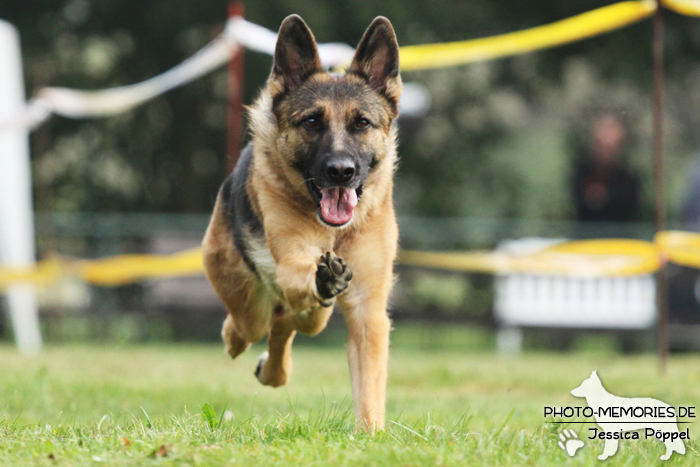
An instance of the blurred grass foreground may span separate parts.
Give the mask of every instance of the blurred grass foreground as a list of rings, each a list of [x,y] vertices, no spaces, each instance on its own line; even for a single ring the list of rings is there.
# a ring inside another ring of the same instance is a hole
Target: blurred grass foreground
[[[417,466],[498,465],[597,465],[604,441],[588,439],[590,425],[558,425],[543,417],[544,406],[578,406],[586,403],[568,394],[596,368],[609,391],[622,396],[654,396],[673,405],[693,406],[700,398],[700,375],[697,371],[697,358],[688,354],[672,356],[666,378],[658,378],[653,355],[625,356],[601,349],[563,353],[528,353],[502,358],[483,348],[483,336],[444,329],[431,334],[437,339],[451,335],[451,344],[430,351],[417,337],[422,334],[397,326],[390,359],[387,430],[373,437],[355,431],[345,350],[343,345],[312,346],[303,341],[293,349],[294,371],[290,384],[278,390],[259,385],[252,373],[262,345],[256,346],[232,362],[219,345],[166,344],[133,346],[53,345],[38,357],[24,357],[8,346],[0,347],[0,466],[65,465],[77,466],[116,465],[220,466],[225,465],[277,466],[319,465],[348,466],[392,465]],[[643,440],[621,442],[619,450],[605,465],[655,465],[664,448],[660,442]],[[572,460],[557,446],[559,430],[575,429],[586,445]],[[673,465],[697,465],[699,444],[694,438],[695,424],[689,424],[691,435],[685,456],[673,455]]]

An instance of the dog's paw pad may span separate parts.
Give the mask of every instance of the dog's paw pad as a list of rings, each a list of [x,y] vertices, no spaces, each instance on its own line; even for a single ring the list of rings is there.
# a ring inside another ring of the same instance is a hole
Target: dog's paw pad
[[[260,380],[260,378],[262,371],[264,365],[268,358],[269,353],[266,351],[261,354],[254,373],[257,379]]]
[[[559,434],[560,441],[558,442],[558,446],[562,449],[567,452],[570,457],[574,456],[578,450],[584,446],[584,443],[580,440],[579,440],[577,435],[573,430],[564,429],[562,433]]]
[[[316,284],[322,306],[330,306],[332,303],[331,299],[341,293],[347,288],[352,277],[352,271],[342,259],[329,252],[321,256],[318,264],[316,276]]]

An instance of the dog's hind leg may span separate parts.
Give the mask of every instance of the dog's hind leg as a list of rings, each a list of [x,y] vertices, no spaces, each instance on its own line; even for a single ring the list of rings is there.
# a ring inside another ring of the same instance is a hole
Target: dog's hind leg
[[[314,336],[324,329],[332,312],[332,307],[315,307],[305,312],[294,314],[284,310],[282,306],[278,305],[275,310],[275,317],[268,339],[268,351],[261,356],[255,373],[257,378],[262,384],[276,387],[286,384],[292,371],[291,346],[297,331]]]
[[[234,291],[230,288],[216,289],[229,312],[222,329],[222,335],[227,351],[231,357],[235,358],[249,347],[251,343],[257,342],[264,338],[271,326],[274,303],[268,294],[264,286],[255,279],[249,282],[247,288],[238,288]]]
[[[684,443],[681,439],[677,439],[672,442],[673,446],[673,449],[679,454],[684,455],[686,452],[686,448]]]
[[[281,386],[287,383],[292,371],[291,349],[293,340],[296,333],[290,321],[283,313],[281,304],[275,308],[275,317],[268,338],[268,350],[261,355],[255,371],[255,375],[260,382],[264,385],[275,387]]]
[[[242,338],[236,329],[234,319],[229,313],[224,322],[222,329],[222,338],[224,342],[227,353],[233,358],[235,358],[246,350],[251,344]]]
[[[270,329],[275,302],[262,283],[246,265],[234,244],[230,226],[220,197],[219,197],[202,244],[204,265],[209,280],[228,312],[222,331],[222,335],[228,353],[234,358],[247,349],[250,344],[261,340]]]
[[[224,292],[219,294],[228,311],[228,315],[223,324],[222,335],[227,351],[232,358],[236,357],[247,349],[250,345],[263,339],[271,327],[274,304],[266,295],[264,285],[252,286],[253,290],[241,290],[237,293],[229,295]]]
[[[225,252],[227,257],[224,262],[218,257],[224,253],[212,253],[205,248],[204,262],[207,268],[207,274],[212,285],[227,309],[228,315],[223,325],[222,336],[228,353],[234,358],[247,349],[251,343],[255,343],[263,339],[270,329],[276,300],[264,285],[245,265],[235,249]]]
[[[668,460],[671,456],[674,451],[682,455],[686,452],[685,446],[682,440],[678,439],[673,440],[668,440],[664,442],[666,449],[665,453],[659,458],[662,460]]]

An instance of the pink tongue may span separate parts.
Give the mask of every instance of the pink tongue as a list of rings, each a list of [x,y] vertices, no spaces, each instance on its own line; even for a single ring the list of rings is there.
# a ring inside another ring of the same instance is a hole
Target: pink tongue
[[[358,202],[357,194],[354,189],[336,187],[332,188],[321,189],[322,196],[321,203],[321,213],[325,221],[331,224],[341,225],[349,222],[352,218],[354,209]]]

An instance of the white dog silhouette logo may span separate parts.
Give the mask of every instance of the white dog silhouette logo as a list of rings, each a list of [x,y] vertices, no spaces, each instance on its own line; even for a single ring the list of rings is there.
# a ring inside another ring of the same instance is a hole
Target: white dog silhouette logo
[[[658,400],[650,398],[628,398],[616,396],[606,391],[601,382],[595,370],[580,386],[570,391],[573,396],[585,398],[588,405],[592,410],[597,423],[601,426],[600,432],[597,437],[605,440],[604,453],[597,457],[602,461],[616,453],[619,439],[630,439],[624,433],[641,429],[652,430],[655,433],[662,433],[661,439],[666,447],[666,453],[661,456],[661,460],[668,460],[674,451],[680,454],[685,454],[685,446],[681,438],[682,433],[679,432],[675,415],[667,416],[673,410],[670,405]],[[656,434],[657,439],[661,438]]]

